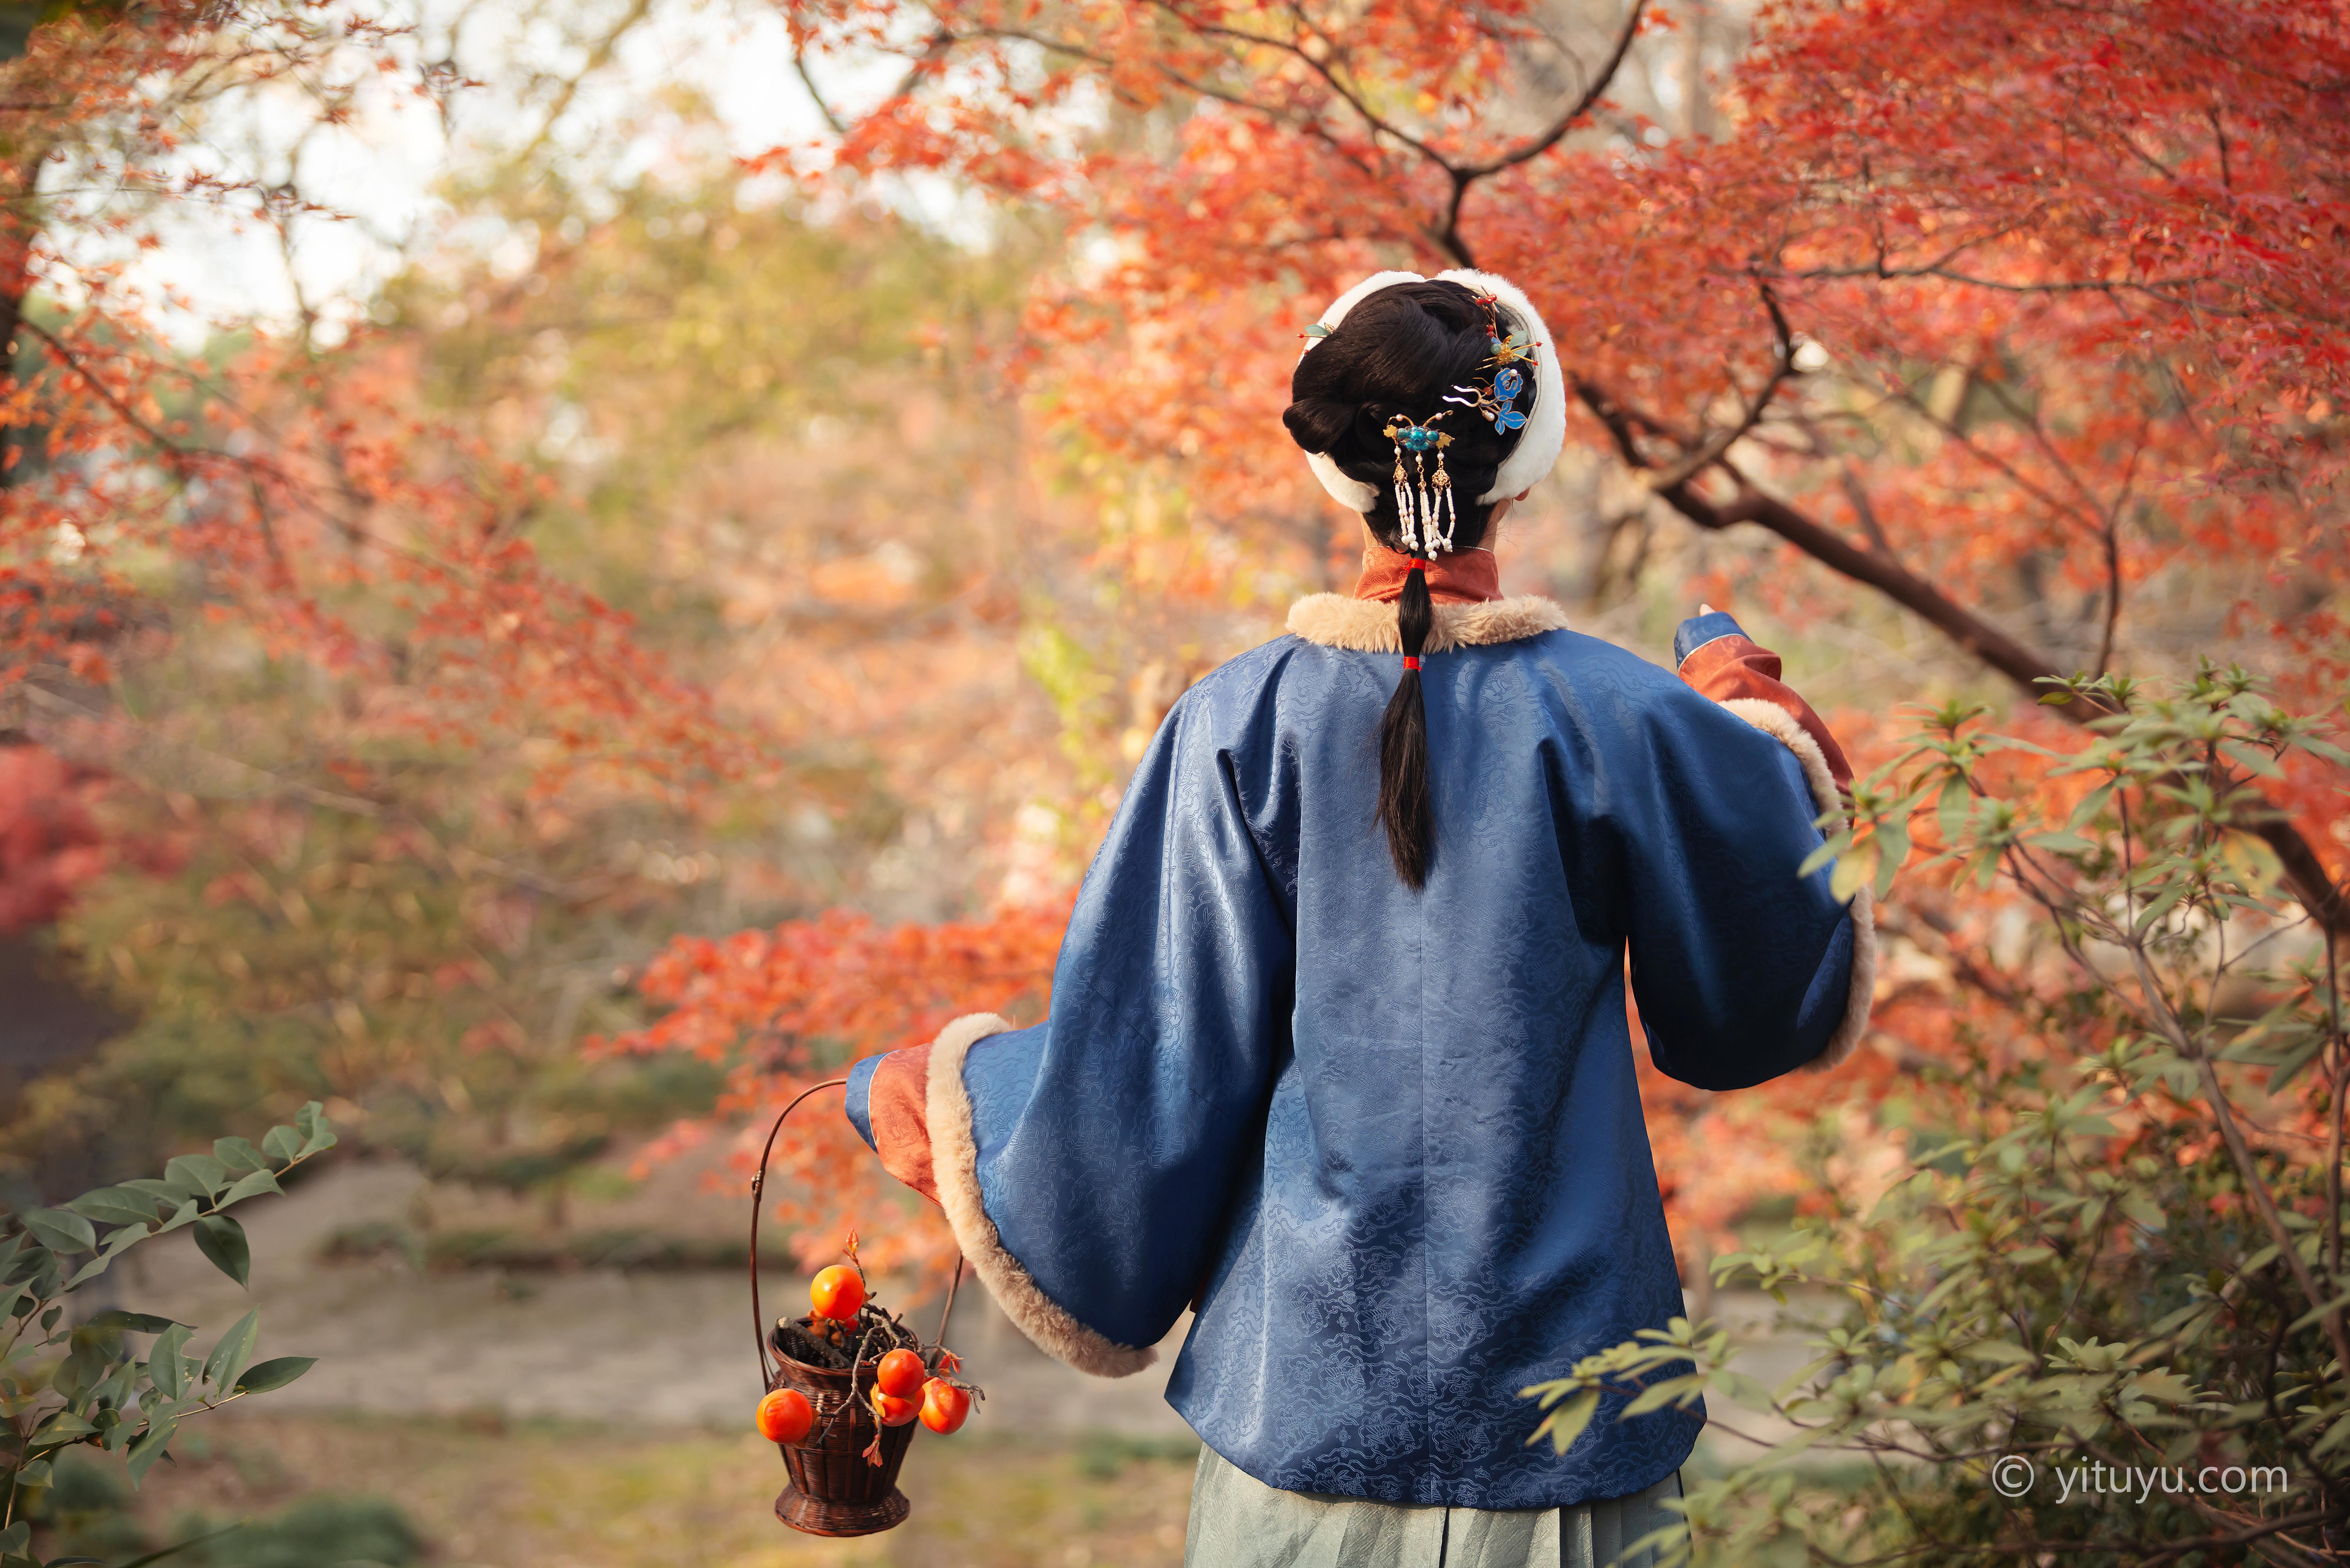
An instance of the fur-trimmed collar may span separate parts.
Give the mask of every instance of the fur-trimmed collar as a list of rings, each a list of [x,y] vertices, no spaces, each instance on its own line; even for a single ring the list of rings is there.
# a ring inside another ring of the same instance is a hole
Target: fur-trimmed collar
[[[1451,648],[1507,642],[1569,628],[1566,615],[1555,601],[1537,596],[1523,596],[1475,603],[1434,605],[1434,623],[1424,651],[1440,652]],[[1326,593],[1305,597],[1294,604],[1287,619],[1288,631],[1312,643],[1359,652],[1401,652],[1396,604]]]

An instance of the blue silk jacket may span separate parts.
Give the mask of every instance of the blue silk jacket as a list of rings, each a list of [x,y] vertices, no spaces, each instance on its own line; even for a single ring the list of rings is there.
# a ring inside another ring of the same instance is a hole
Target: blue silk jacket
[[[1198,1309],[1167,1396],[1211,1448],[1278,1489],[1488,1509],[1569,1505],[1639,1491],[1681,1464],[1701,1424],[1695,1414],[1602,1415],[1564,1457],[1527,1441],[1540,1417],[1519,1391],[1681,1312],[1679,1285],[1638,1097],[1625,993],[1627,972],[1656,1066],[1692,1085],[1729,1091],[1842,1056],[1863,1024],[1873,945],[1866,913],[1832,897],[1826,871],[1797,875],[1835,797],[1817,745],[1783,706],[1711,701],[1674,674],[1571,629],[1544,599],[1442,607],[1423,677],[1437,839],[1425,889],[1399,881],[1375,819],[1378,725],[1397,678],[1393,606],[1319,596],[1292,614],[1293,632],[1215,670],[1177,702],[1137,770],[1082,888],[1057,961],[1048,1020],[1023,1030],[985,1015],[957,1021],[929,1048],[860,1062],[851,1084],[851,1118],[901,1174],[923,1166],[976,1270],[1032,1338],[1087,1371],[1136,1371],[1194,1299]]]

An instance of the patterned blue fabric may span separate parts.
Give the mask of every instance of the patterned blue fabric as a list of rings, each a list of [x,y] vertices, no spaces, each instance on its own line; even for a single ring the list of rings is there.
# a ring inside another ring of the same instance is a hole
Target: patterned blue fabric
[[[1690,653],[1706,643],[1724,637],[1743,635],[1742,629],[1728,612],[1712,611],[1683,621],[1677,631],[1673,648],[1676,669],[1687,660]]]
[[[1282,638],[1222,666],[1182,697],[1141,762],[1084,886],[1059,957],[1047,1023],[979,1042],[966,1059],[983,1202],[1005,1245],[1058,1304],[1113,1341],[1154,1344],[1205,1287],[1168,1397],[1212,1449],[1254,1478],[1284,1490],[1493,1510],[1568,1506],[1638,1492],[1681,1464],[1700,1421],[1669,1411],[1620,1422],[1609,1407],[1565,1457],[1525,1443],[1539,1416],[1517,1391],[1681,1311],[1676,1272],[1636,1089],[1624,995],[1626,953],[1658,1066],[1712,1090],[1756,1085],[1816,1055],[1843,1016],[1852,931],[1825,873],[1795,875],[1819,838],[1801,768],[1784,746],[1630,653],[1567,631],[1429,657],[1423,675],[1438,837],[1426,889],[1400,883],[1376,824],[1377,730],[1399,660]]]
[[[882,1059],[879,1055],[864,1057],[853,1064],[847,1076],[846,1114],[859,1135],[869,1147],[875,1146],[876,1140],[870,1121],[869,1106],[871,1080]]]

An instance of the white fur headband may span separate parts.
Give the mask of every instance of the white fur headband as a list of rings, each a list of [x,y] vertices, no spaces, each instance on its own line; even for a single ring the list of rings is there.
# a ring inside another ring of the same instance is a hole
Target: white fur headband
[[[1548,473],[1563,449],[1565,429],[1565,396],[1559,351],[1540,315],[1521,289],[1496,275],[1458,268],[1437,274],[1437,281],[1454,282],[1499,299],[1539,348],[1534,375],[1536,395],[1518,442],[1498,471],[1492,487],[1477,500],[1487,504],[1525,492]],[[1374,509],[1378,493],[1375,485],[1348,477],[1326,453],[1309,453],[1307,462],[1330,495],[1347,507],[1366,514]],[[1323,327],[1335,329],[1355,305],[1376,291],[1400,283],[1425,281],[1419,274],[1389,270],[1372,275],[1337,296],[1318,319]],[[1308,337],[1306,352],[1323,339]]]

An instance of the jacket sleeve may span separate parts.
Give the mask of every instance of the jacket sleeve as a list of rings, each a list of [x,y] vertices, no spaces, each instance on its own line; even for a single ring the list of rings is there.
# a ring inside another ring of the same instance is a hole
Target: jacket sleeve
[[[1877,953],[1869,893],[1864,887],[1847,906],[1833,897],[1828,867],[1799,877],[1799,866],[1824,841],[1814,821],[1844,811],[1842,783],[1828,751],[1835,743],[1807,703],[1778,680],[1778,659],[1746,639],[1728,616],[1713,614],[1684,625],[1683,673],[1692,695],[1660,703],[1645,722],[1646,777],[1620,820],[1627,858],[1632,984],[1653,1060],[1662,1072],[1700,1087],[1721,1090],[1750,1086],[1801,1066],[1825,1071],[1847,1058],[1866,1029]]]
[[[1728,613],[1714,611],[1685,620],[1677,633],[1674,649],[1679,675],[1694,690],[1715,701],[1761,701],[1783,709],[1815,743],[1830,775],[1840,790],[1848,790],[1853,777],[1851,766],[1827,726],[1807,701],[1783,680],[1780,656],[1753,643]]]
[[[1285,1046],[1295,949],[1285,912],[1244,815],[1231,757],[1211,736],[1207,698],[1196,688],[1172,711],[1138,768],[1081,890],[1055,967],[1049,1018],[1024,1030],[989,1013],[956,1019],[930,1045],[860,1062],[851,1078],[849,1115],[893,1172],[941,1202],[964,1254],[1006,1314],[1043,1349],[1083,1371],[1115,1376],[1142,1370],[1213,1262],[1230,1196],[1262,1151],[1260,1127],[1276,1053]]]

